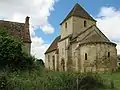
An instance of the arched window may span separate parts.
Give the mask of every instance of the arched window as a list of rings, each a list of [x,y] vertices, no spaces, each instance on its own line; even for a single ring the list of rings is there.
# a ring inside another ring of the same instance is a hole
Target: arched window
[[[85,53],[85,60],[87,60],[87,53]]]
[[[108,57],[110,57],[110,52],[108,52]]]
[[[84,22],[84,27],[88,26],[87,25],[86,19]]]
[[[65,62],[63,58],[61,61],[62,72],[63,71],[65,71]]]
[[[67,21],[65,24],[65,28],[67,28]]]

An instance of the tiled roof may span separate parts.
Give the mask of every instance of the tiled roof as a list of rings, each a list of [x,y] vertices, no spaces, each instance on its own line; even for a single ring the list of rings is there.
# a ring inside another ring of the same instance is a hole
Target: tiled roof
[[[46,54],[52,51],[57,50],[58,47],[57,44],[61,37],[62,36],[59,36],[55,38],[55,39],[50,46],[45,53]]]
[[[30,37],[29,33],[25,33],[25,23],[22,23],[9,21],[0,20],[0,28],[3,28],[7,29],[10,34],[16,37],[21,39],[22,40],[24,41],[22,42],[31,42],[31,40],[29,37],[26,41],[24,37],[25,37],[25,34],[28,34]]]
[[[83,8],[77,3],[67,16],[60,24],[60,25],[64,22],[69,18],[72,16],[83,17],[81,18],[89,19],[95,21],[97,20],[95,20],[86,12],[84,8]]]

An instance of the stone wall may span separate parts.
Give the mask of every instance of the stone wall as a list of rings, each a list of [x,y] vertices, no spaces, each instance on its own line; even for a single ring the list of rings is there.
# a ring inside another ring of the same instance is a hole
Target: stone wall
[[[59,54],[59,61],[60,71],[61,69],[61,60],[64,59],[65,63],[65,72],[67,70],[67,66],[68,54],[69,40],[69,38],[67,38],[62,41],[58,42]]]
[[[22,49],[22,50],[28,54],[29,55],[31,55],[31,43],[24,43]]]
[[[72,21],[73,25],[73,33],[74,35],[79,34],[79,33],[84,31],[85,30],[89,27],[96,24],[96,23],[97,22],[86,19],[78,17],[73,17],[73,23]],[[84,27],[84,21],[86,21],[86,27]]]
[[[73,33],[73,25],[72,20],[73,22],[73,17],[70,18],[65,22],[61,25],[61,38],[63,38]],[[66,22],[67,24],[67,29],[65,26]]]
[[[56,70],[57,71],[59,67],[58,64],[59,63],[58,60],[58,55],[56,50],[54,51],[53,51],[45,55],[45,65],[46,69],[52,70]],[[53,64],[53,55],[54,57],[55,62]],[[55,66],[56,67],[53,66],[54,64]],[[49,57],[49,61],[48,59]]]
[[[116,59],[117,55],[117,51],[114,45],[109,44],[105,44],[101,43],[102,44],[87,44],[79,47],[78,51],[80,52],[78,53],[80,57],[79,57],[81,69],[80,72],[84,72],[86,68],[86,70],[87,70],[87,68],[85,67],[88,67],[88,70],[90,69],[89,66],[90,62],[92,66],[92,64],[93,64],[95,60],[108,59],[109,58],[111,61],[110,67],[115,69],[117,66],[117,60],[116,62],[117,58]],[[85,60],[85,52],[87,55],[87,60]],[[108,57],[108,52],[110,53],[110,57]],[[94,66],[93,71],[95,71],[95,67]],[[102,68],[100,67],[98,66],[98,68]],[[86,66],[87,65],[88,63],[88,66]],[[78,62],[77,60],[76,62]]]

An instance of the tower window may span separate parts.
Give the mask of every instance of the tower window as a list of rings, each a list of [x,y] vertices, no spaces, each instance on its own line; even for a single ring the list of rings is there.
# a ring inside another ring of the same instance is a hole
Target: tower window
[[[110,52],[108,52],[108,57],[110,57]]]
[[[85,60],[87,60],[87,53],[85,53]]]
[[[67,21],[65,24],[65,28],[67,28]]]
[[[86,27],[87,26],[87,22],[85,20],[84,22],[84,27]]]

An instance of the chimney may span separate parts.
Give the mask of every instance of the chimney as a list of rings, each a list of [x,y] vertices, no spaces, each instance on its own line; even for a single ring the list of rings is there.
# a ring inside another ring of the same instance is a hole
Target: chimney
[[[29,18],[31,17],[27,16],[25,20],[25,24],[29,25]]]
[[[31,43],[30,35],[29,26],[29,18],[31,18],[27,16],[25,20],[25,24],[24,35],[24,41],[27,42]]]

